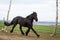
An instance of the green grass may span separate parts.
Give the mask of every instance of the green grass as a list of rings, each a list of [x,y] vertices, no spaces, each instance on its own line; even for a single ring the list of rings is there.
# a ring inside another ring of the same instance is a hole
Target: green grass
[[[4,26],[3,22],[0,22],[0,29]]]
[[[42,33],[40,32],[52,33],[54,28],[54,26],[42,25],[33,25],[33,27],[35,30],[36,31]],[[17,25],[14,30],[14,32],[19,32],[20,30],[19,29],[19,25]],[[57,31],[55,32],[60,33],[60,27],[58,25],[57,30]],[[1,21],[0,24],[0,30],[3,26],[3,23]],[[9,31],[11,30],[12,26],[10,26],[6,29]],[[22,28],[24,32],[28,29],[24,27]],[[32,32],[32,31],[31,30],[31,32]]]

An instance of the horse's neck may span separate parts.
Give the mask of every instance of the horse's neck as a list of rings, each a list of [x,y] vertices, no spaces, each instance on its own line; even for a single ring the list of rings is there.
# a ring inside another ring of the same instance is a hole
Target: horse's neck
[[[32,18],[31,23],[33,23],[33,19]]]
[[[30,23],[33,23],[33,18],[28,19],[32,22]]]
[[[27,16],[27,20],[28,18],[31,22],[32,23],[33,23],[33,19],[32,15],[28,15],[30,16]]]

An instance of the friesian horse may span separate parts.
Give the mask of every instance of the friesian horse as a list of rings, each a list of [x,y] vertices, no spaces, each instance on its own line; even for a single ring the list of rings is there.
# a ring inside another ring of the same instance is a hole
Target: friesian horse
[[[20,26],[20,30],[22,35],[23,34],[24,36],[24,32],[22,31],[22,27],[27,27],[29,29],[25,32],[27,33],[25,34],[27,36],[30,30],[31,29],[37,36],[38,38],[39,36],[35,30],[34,30],[32,26],[33,26],[33,20],[38,21],[37,14],[38,13],[34,12],[33,13],[29,15],[25,18],[20,16],[18,16],[14,18],[13,19],[11,22],[12,23],[9,23],[5,21],[4,20],[4,25],[7,26],[13,25],[13,26],[10,32],[12,33],[16,25],[19,24]]]

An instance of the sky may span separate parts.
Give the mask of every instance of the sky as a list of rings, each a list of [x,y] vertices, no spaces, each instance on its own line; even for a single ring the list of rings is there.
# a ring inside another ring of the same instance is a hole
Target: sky
[[[33,11],[37,12],[38,17],[38,21],[47,21],[52,22],[50,21],[55,22],[56,20],[55,21],[56,17],[56,0],[12,0],[11,11],[10,9],[9,19],[7,20],[12,20],[14,17],[19,16],[25,17],[29,15],[33,12],[35,12]],[[4,17],[6,21],[7,16],[7,12],[9,7],[9,4],[10,0],[0,0],[0,20],[3,20]],[[59,3],[58,9],[59,7],[59,11],[57,12],[59,12],[58,19],[59,17],[58,21],[60,22],[60,0],[59,0],[58,4]]]

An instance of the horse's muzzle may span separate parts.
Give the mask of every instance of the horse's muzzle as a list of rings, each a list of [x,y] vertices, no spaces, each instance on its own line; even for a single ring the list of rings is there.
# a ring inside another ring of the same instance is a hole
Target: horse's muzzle
[[[35,20],[38,21],[38,19]]]

